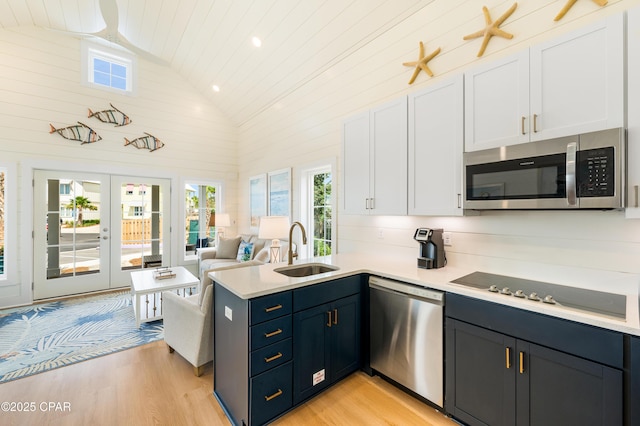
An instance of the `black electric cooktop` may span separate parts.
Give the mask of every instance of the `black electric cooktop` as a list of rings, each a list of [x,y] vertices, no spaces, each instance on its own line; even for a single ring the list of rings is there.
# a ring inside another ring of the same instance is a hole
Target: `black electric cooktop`
[[[494,293],[498,297],[516,297],[554,306],[571,308],[613,317],[617,319],[626,319],[626,296],[612,293],[565,286],[549,283],[481,272],[474,272],[450,282],[484,290]]]

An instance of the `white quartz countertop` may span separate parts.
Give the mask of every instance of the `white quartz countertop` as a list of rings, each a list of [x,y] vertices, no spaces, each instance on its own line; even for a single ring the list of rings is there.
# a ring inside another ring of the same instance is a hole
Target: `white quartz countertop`
[[[472,297],[617,331],[640,336],[640,320],[639,303],[640,275],[627,273],[519,261],[460,255],[443,268],[427,270],[416,267],[416,258],[385,256],[375,257],[353,253],[336,255],[296,261],[295,265],[307,263],[322,263],[337,266],[338,270],[306,277],[288,277],[273,270],[278,268],[285,267],[286,263],[272,264],[224,270],[209,273],[209,277],[242,299],[250,299],[278,292],[302,287],[356,274],[367,273],[416,285]],[[627,299],[626,320],[528,300],[494,294],[487,291],[451,283],[451,281],[476,271],[504,275],[562,285],[625,295]]]

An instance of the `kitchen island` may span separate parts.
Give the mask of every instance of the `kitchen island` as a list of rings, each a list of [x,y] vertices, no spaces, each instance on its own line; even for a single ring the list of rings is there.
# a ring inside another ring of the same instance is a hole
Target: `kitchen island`
[[[638,297],[639,276],[632,274],[523,262],[516,262],[458,255],[449,260],[449,265],[436,271],[416,268],[415,258],[372,258],[350,253],[314,259],[308,262],[331,264],[339,269],[305,277],[289,277],[274,271],[284,265],[270,265],[215,272],[209,274],[215,283],[215,324],[214,393],[234,424],[262,424],[279,416],[359,368],[367,369],[368,339],[368,287],[365,280],[369,274],[444,291],[448,293],[486,302],[491,306],[505,306],[617,332],[631,340],[628,346],[637,350],[640,335]],[[615,293],[626,296],[626,314],[623,319],[567,307],[550,305],[516,297],[498,297],[487,291],[451,283],[456,279],[475,271],[481,271],[544,281],[560,285]],[[637,372],[634,379],[629,373],[625,386],[638,392]],[[276,335],[274,343],[259,342],[259,336]],[[639,361],[637,352],[630,351],[634,372]],[[637,419],[638,413],[629,411],[627,418]]]

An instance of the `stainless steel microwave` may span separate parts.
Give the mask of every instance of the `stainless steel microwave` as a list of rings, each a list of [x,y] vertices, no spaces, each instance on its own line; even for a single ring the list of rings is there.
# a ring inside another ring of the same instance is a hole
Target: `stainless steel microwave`
[[[463,205],[464,209],[620,209],[625,207],[626,191],[626,133],[623,127],[573,136],[465,153],[464,164],[465,195]]]

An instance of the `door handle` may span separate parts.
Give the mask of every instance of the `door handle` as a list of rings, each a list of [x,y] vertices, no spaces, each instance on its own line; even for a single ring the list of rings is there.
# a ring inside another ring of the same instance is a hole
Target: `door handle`
[[[519,373],[522,374],[523,374],[525,370],[524,365],[524,352],[521,351],[519,354]]]
[[[264,333],[264,335],[267,339],[268,338],[272,337],[281,333],[282,333],[282,329],[278,329],[272,332],[266,333]]]
[[[338,310],[336,309],[334,309],[334,313],[333,324],[336,325],[338,324]]]
[[[109,237],[105,235],[105,236],[102,237],[102,239],[107,240]]]
[[[280,352],[277,353],[277,354],[271,357],[265,358],[265,362],[268,363],[273,361],[277,359],[282,357],[284,355]]]
[[[569,206],[577,206],[576,174],[576,166],[577,146],[577,142],[571,142],[567,144],[566,159],[566,184],[566,190],[567,202]]]
[[[326,325],[329,327],[333,326],[332,325],[332,315],[331,311],[327,311],[328,317],[328,321]]]
[[[283,306],[280,304],[274,306],[273,307],[265,308],[265,312],[268,313],[282,308]]]
[[[525,129],[525,116],[521,116],[521,134],[524,135],[526,134]]]
[[[283,391],[280,389],[278,389],[278,391],[271,395],[267,396],[265,396],[265,400],[268,401],[269,401],[283,394]]]
[[[539,115],[535,114],[533,116],[533,129],[534,133],[536,133],[538,132],[537,125],[537,120],[538,116]]]
[[[510,347],[506,347],[505,350],[506,365],[506,369],[510,369],[511,367],[511,360]]]

